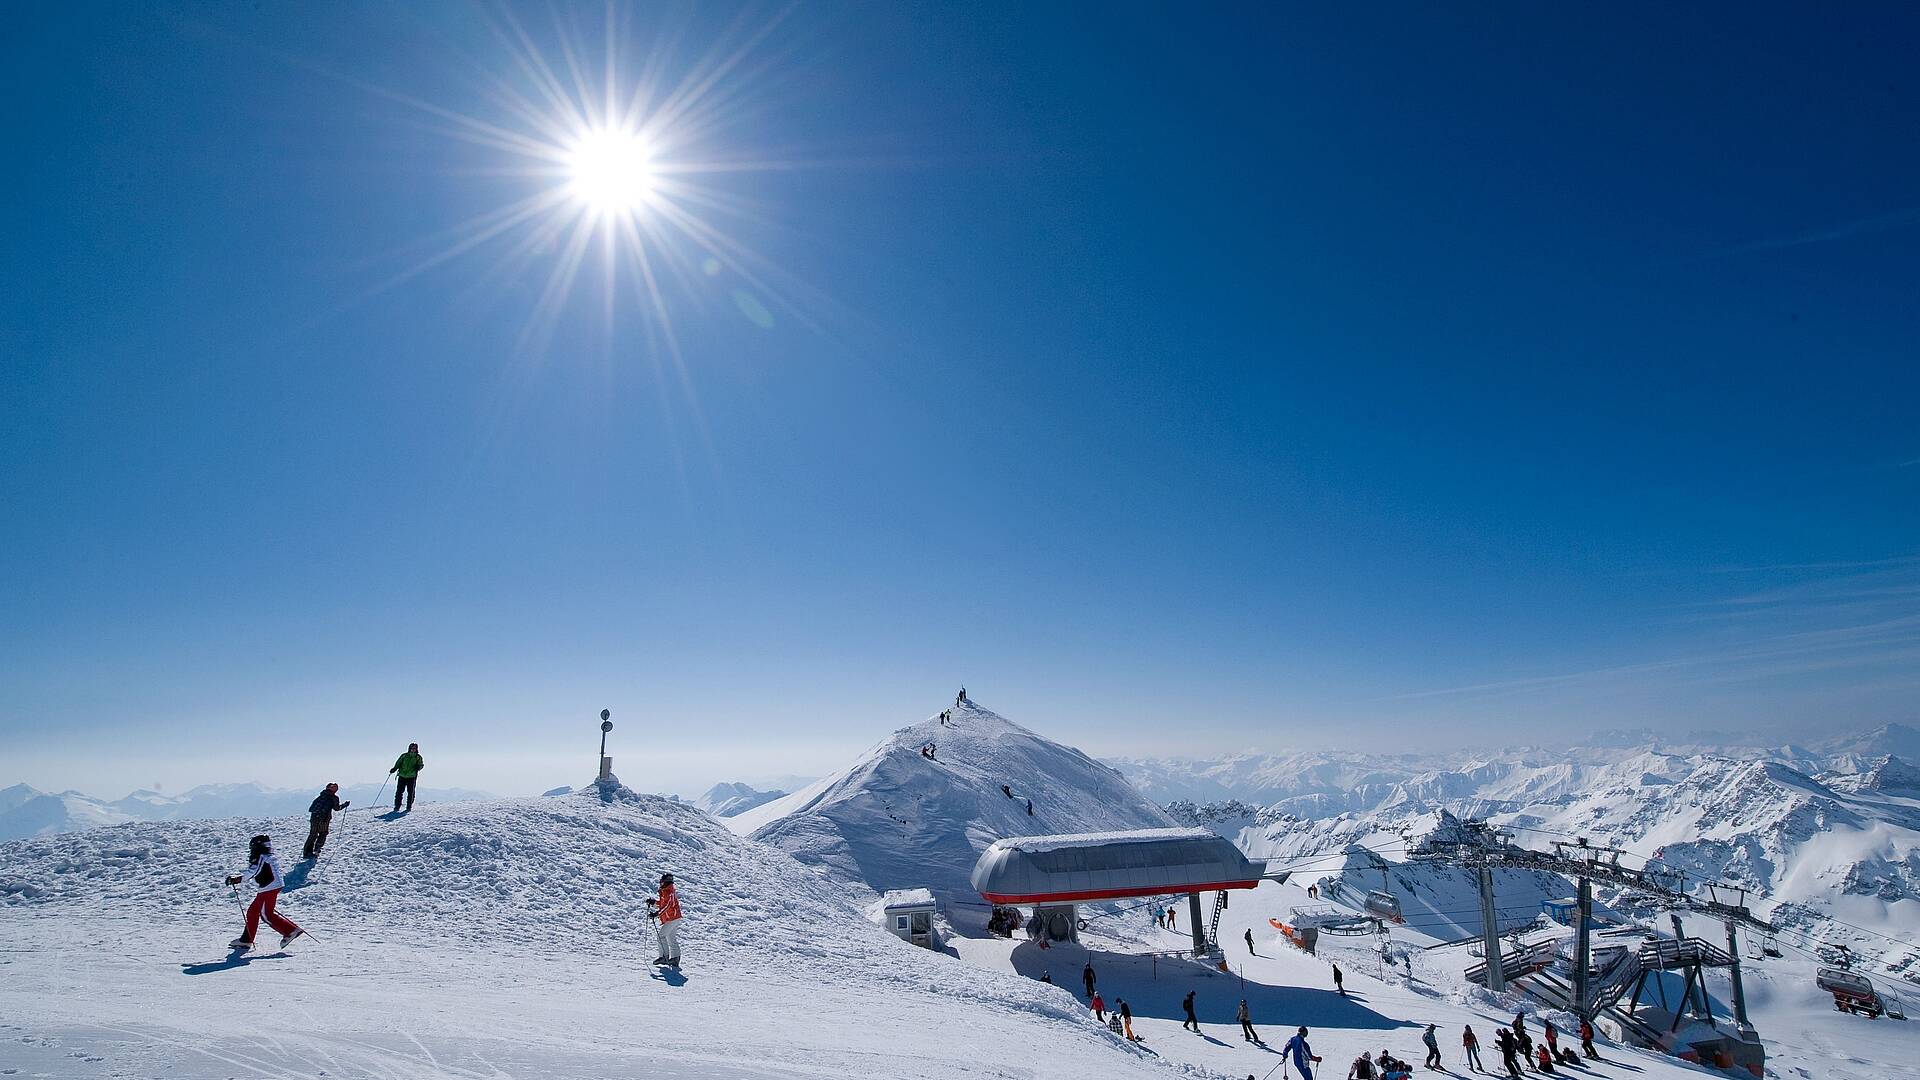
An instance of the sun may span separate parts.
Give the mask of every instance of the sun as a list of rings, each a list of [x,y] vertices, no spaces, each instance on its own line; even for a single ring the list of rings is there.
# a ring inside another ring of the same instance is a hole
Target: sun
[[[653,193],[653,175],[650,146],[647,139],[638,132],[618,130],[588,130],[574,140],[566,155],[569,194],[585,206],[600,215],[625,215],[642,208]]]

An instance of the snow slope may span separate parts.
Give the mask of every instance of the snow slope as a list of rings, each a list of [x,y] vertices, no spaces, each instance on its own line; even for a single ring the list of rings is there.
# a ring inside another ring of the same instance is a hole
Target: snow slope
[[[1472,1075],[1461,1063],[1461,1027],[1471,1024],[1483,1042],[1486,1065],[1498,1070],[1498,1054],[1491,1052],[1492,1031],[1523,1007],[1539,1032],[1540,1010],[1520,999],[1465,986],[1458,975],[1467,958],[1463,950],[1422,952],[1427,936],[1396,930],[1396,955],[1413,957],[1410,975],[1404,959],[1391,968],[1380,963],[1376,938],[1322,938],[1322,954],[1312,957],[1283,942],[1268,920],[1317,903],[1297,885],[1263,882],[1255,891],[1235,893],[1219,927],[1229,971],[1223,973],[1182,955],[1185,933],[1158,928],[1143,907],[1092,921],[1083,946],[1057,946],[1043,951],[1024,939],[970,938],[956,943],[968,963],[1078,987],[1083,964],[1091,963],[1106,1005],[1127,1001],[1143,1044],[1166,1062],[1238,1077],[1282,1076],[1278,1051],[1297,1027],[1306,1026],[1314,1052],[1325,1060],[1315,1076],[1338,1079],[1360,1053],[1389,1049],[1417,1066],[1425,1054],[1419,1038],[1428,1023],[1436,1024],[1444,1063],[1455,1075]],[[1769,1003],[1780,1022],[1774,1075],[1849,1080],[1915,1075],[1899,1065],[1920,1049],[1920,1026],[1836,1016],[1830,1005],[1794,992],[1801,974],[1811,984],[1811,969],[1769,968],[1767,987],[1779,987],[1781,1000]],[[1663,1055],[1602,1042],[1604,1059],[1562,1074],[1592,1080],[1677,1080],[1718,1075]],[[1244,1041],[1234,1013],[1244,997],[1261,1044]],[[1181,998],[1193,990],[1200,1033],[1182,1030]],[[1330,969],[1340,964],[1348,995],[1334,993]],[[1572,1022],[1566,1014],[1550,1014],[1563,1028]]]
[[[133,825],[0,844],[0,1069],[62,1077],[669,1077],[1146,1077],[1168,1075],[1146,1055],[1092,1025],[1065,990],[971,968],[896,940],[866,920],[845,887],[776,850],[739,837],[689,805],[626,793],[611,801],[584,795],[433,806],[399,817],[347,814],[318,864],[292,863],[281,910],[313,931],[317,940],[236,962],[221,945],[236,929],[241,907],[217,882],[240,862],[248,834],[273,823],[241,821]],[[651,969],[652,934],[640,911],[648,884],[664,869],[677,874],[686,911],[684,976]],[[281,834],[277,847],[290,851],[300,838]]]
[[[978,903],[967,881],[980,852],[1002,837],[1174,826],[1175,822],[1113,770],[1070,747],[1050,741],[971,702],[954,708],[949,726],[934,717],[898,731],[844,769],[796,793],[727,819],[729,827],[792,853],[798,860],[877,891],[927,886],[944,900]],[[919,748],[934,744],[935,760],[922,756]]]

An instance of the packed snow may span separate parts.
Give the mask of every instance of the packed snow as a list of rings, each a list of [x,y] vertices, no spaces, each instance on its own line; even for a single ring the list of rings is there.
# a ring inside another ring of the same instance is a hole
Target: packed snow
[[[419,807],[403,816],[347,813],[317,864],[294,862],[304,821],[238,821],[133,825],[17,841],[0,848],[0,1069],[59,1077],[251,1076],[510,1077],[1124,1077],[1165,1075],[1146,1054],[1097,1027],[1065,990],[971,967],[900,941],[868,921],[845,886],[774,849],[736,836],[692,806],[625,792],[608,802],[592,794]],[[287,952],[230,958],[223,943],[237,931],[242,906],[219,882],[242,864],[248,835],[270,832],[289,872],[281,911],[314,933]],[[686,912],[684,973],[651,968],[654,944],[641,904],[660,871],[675,873]],[[991,1033],[991,1054],[982,1049],[966,1032]]]

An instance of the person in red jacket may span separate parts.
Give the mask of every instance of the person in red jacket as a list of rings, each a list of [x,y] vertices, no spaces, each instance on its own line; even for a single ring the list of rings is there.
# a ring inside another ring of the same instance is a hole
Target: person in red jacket
[[[658,920],[657,934],[661,953],[654,963],[678,969],[681,953],[678,940],[679,924],[682,914],[672,874],[666,873],[660,876],[658,896],[647,900],[649,915]]]

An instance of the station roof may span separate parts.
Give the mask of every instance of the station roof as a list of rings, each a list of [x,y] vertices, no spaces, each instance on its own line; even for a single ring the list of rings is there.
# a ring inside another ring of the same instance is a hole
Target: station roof
[[[971,875],[971,885],[992,903],[1048,903],[1158,895],[1255,887],[1265,872],[1265,863],[1248,860],[1232,842],[1205,829],[1172,828],[1118,832],[1009,838],[996,841],[982,853]]]

